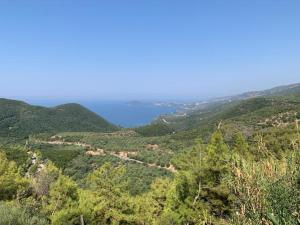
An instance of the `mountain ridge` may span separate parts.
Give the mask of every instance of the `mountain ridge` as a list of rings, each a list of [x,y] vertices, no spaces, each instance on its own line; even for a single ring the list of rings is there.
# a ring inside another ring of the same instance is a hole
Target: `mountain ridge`
[[[249,126],[254,129],[256,127],[252,124],[260,123],[266,119],[274,116],[278,116],[282,113],[286,113],[299,112],[300,108],[300,83],[295,84],[280,86],[265,90],[256,92],[248,92],[238,95],[229,97],[225,97],[217,101],[207,102],[197,108],[192,110],[188,110],[172,115],[161,116],[150,125],[139,128],[137,130],[142,136],[146,132],[147,135],[156,135],[156,127],[163,126],[165,130],[174,131],[179,135],[180,132],[188,132],[192,138],[191,132],[196,136],[202,133],[204,137],[218,127],[218,124],[223,121],[230,125],[235,124],[239,124],[235,126],[238,126],[250,128],[245,124],[249,123],[253,125]]]
[[[112,124],[100,116],[79,104],[75,103],[69,103],[49,108],[40,106],[31,105],[22,101],[0,98],[0,136],[17,137],[26,137],[31,134],[47,132],[78,131],[110,132],[118,130],[118,127]]]

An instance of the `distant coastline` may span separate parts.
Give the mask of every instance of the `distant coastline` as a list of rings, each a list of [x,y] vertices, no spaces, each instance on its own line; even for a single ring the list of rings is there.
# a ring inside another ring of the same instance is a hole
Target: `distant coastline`
[[[132,101],[79,101],[77,103],[81,104],[89,109],[94,112],[103,117],[112,123],[123,127],[128,128],[136,127],[149,124],[161,115],[172,114],[177,112],[177,108],[175,106],[163,105],[156,104],[153,102]],[[52,107],[69,102],[70,101],[56,100],[28,100],[29,104],[39,105],[48,107]]]

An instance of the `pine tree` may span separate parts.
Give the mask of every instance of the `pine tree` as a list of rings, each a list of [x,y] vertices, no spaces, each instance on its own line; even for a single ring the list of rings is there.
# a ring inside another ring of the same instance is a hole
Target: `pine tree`
[[[26,190],[27,190],[29,183],[27,179],[23,178],[20,174],[15,162],[11,161],[8,161],[4,153],[0,151],[0,200],[9,200],[17,197],[17,194]]]
[[[202,169],[203,177],[203,184],[202,188],[203,192],[201,198],[207,202],[209,206],[209,211],[217,218],[223,218],[229,215],[231,210],[232,196],[228,187],[228,186],[224,180],[230,172],[230,161],[231,155],[228,147],[223,138],[221,131],[217,130],[212,136],[209,144],[207,148],[207,153],[203,160],[203,165]]]
[[[178,174],[177,174],[168,194],[168,202],[164,216],[164,221],[170,224],[205,224],[218,223],[228,216],[230,213],[232,198],[230,191],[225,181],[226,176],[230,173],[230,154],[229,149],[223,138],[221,131],[217,130],[212,136],[210,142],[207,146],[200,141],[198,141],[196,146],[184,156],[180,156],[181,160],[178,161],[178,164],[181,169]]]
[[[167,202],[167,193],[170,187],[171,183],[170,179],[164,178],[159,178],[152,183],[151,188],[148,192],[142,195],[136,197],[132,199],[134,205],[135,221],[139,224],[161,224],[162,220],[162,216],[164,212]]]
[[[69,178],[63,175],[60,175],[56,182],[51,185],[49,196],[47,200],[48,204],[46,205],[44,209],[47,213],[52,222],[52,225],[75,225],[80,223],[80,214],[78,209],[79,199],[78,188],[75,182]]]
[[[234,136],[233,141],[233,151],[238,154],[242,156],[246,159],[249,157],[249,145],[246,140],[244,136],[241,132],[239,132]]]
[[[89,224],[105,224],[109,225],[122,224],[133,224],[134,218],[134,213],[133,209],[128,192],[126,190],[125,185],[121,183],[121,178],[125,171],[123,167],[114,167],[107,163],[100,168],[96,170],[90,174],[87,180],[88,190],[83,191],[80,198],[80,209],[83,213],[84,217],[89,221]]]

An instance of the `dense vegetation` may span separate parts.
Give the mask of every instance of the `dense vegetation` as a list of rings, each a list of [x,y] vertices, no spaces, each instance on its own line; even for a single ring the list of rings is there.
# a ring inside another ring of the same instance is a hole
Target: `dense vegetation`
[[[165,124],[157,123],[153,123],[153,124],[140,127],[136,128],[136,132],[144,136],[160,136],[170,134],[172,134],[174,131],[175,130]]]
[[[173,116],[166,118],[170,124],[167,125],[178,131],[174,138],[187,143],[189,139],[193,139],[200,136],[206,140],[215,129],[220,125],[230,128],[227,130],[229,131],[235,132],[239,130],[243,132],[246,136],[252,135],[255,131],[267,126],[278,126],[283,125],[288,122],[293,122],[296,118],[300,116],[296,114],[300,109],[300,89],[298,94],[275,97],[271,96],[252,98],[248,100],[237,101],[226,103],[214,104],[202,110],[198,110],[190,113],[183,117],[179,117]]]
[[[270,91],[264,96],[228,103],[212,104],[207,108],[192,112],[184,118],[168,118],[170,130],[164,124],[162,133],[156,132],[159,126],[155,123],[144,128],[107,133],[91,132],[77,132],[35,133],[25,140],[1,138],[0,163],[0,225],[12,224],[17,225],[110,225],[178,225],[242,225],[295,225],[300,223],[300,129],[299,125],[300,105],[300,95],[292,87],[291,92],[282,89]]]
[[[40,148],[41,144],[37,144],[35,143],[41,140],[50,142],[57,141],[61,141],[69,143],[82,143],[90,145],[89,148],[95,149],[101,149],[108,153],[124,153],[128,154],[131,158],[135,159],[151,164],[156,164],[162,166],[168,166],[172,157],[174,153],[179,151],[183,148],[170,139],[170,136],[166,136],[144,137],[133,131],[128,131],[124,130],[124,131],[109,133],[76,132],[69,132],[59,133],[54,136],[44,134],[31,136],[29,142],[33,144],[31,148]],[[49,144],[43,144],[42,147],[45,150],[51,147]]]
[[[4,215],[3,221],[18,221],[18,215],[22,213],[24,221],[37,220],[37,224],[80,224],[80,217],[84,220],[86,224],[267,224],[299,224],[300,184],[300,156],[299,152],[300,140],[300,132],[291,127],[286,129],[278,128],[274,132],[270,130],[252,138],[247,141],[241,133],[237,133],[229,143],[225,141],[221,130],[217,130],[211,137],[210,141],[206,144],[199,140],[192,150],[180,153],[173,161],[178,171],[173,178],[158,179],[153,181],[149,191],[135,195],[128,192],[128,179],[126,179],[126,167],[120,163],[114,165],[105,163],[100,167],[92,171],[78,184],[59,170],[49,160],[43,170],[35,173],[34,177],[23,178],[17,168],[16,164],[7,160],[5,155],[1,152],[0,184],[1,200],[13,200],[12,204],[4,203],[5,207],[0,208],[2,214],[7,208],[11,209]],[[272,148],[277,148],[273,138],[281,144],[281,148],[274,152]],[[37,218],[48,218],[47,222]],[[269,136],[268,132],[272,133],[273,137]],[[140,185],[135,180],[133,184]]]
[[[0,136],[9,137],[25,138],[32,134],[46,132],[50,132],[54,133],[66,131],[85,131],[106,132],[118,130],[118,128],[92,112],[78,104],[69,104],[63,105],[53,108],[48,108],[36,106],[32,106],[23,102],[4,99],[0,99]]]

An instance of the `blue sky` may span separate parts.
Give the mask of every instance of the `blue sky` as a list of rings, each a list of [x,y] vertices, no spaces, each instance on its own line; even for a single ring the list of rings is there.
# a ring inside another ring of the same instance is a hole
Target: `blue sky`
[[[235,94],[246,91],[263,89],[279,85],[300,82],[300,1],[296,0],[235,0],[186,0],[115,0],[105,1],[77,0],[21,1],[1,0],[0,8],[0,97],[35,98],[104,99],[200,99]]]

